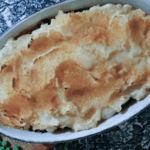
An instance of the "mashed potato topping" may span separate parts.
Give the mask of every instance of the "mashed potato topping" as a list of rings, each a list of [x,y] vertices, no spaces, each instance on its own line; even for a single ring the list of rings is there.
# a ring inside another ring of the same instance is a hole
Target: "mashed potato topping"
[[[88,10],[81,12],[73,13],[75,12],[67,13],[59,12],[55,19],[52,19],[50,25],[45,24],[41,25],[41,28],[34,31],[30,34],[24,35],[15,40],[11,37],[6,43],[4,48],[0,52],[0,122],[7,126],[18,128],[29,129],[30,126],[33,126],[33,131],[37,129],[42,130],[46,129],[47,131],[52,132],[58,128],[70,127],[75,131],[84,130],[96,127],[98,122],[102,119],[107,119],[112,116],[116,112],[120,112],[123,104],[128,101],[131,97],[137,100],[144,98],[149,93],[150,83],[150,17],[146,15],[141,9],[136,10],[132,10],[132,6],[128,5],[119,5],[108,4],[101,7],[97,6],[92,7]]]

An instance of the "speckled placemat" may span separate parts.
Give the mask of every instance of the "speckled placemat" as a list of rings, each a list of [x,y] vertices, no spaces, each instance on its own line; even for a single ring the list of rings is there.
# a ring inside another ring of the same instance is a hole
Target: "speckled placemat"
[[[104,149],[113,150],[122,150],[126,149],[128,150],[137,149],[135,150],[144,149],[150,149],[150,107],[149,107],[139,114],[135,116],[129,120],[112,129],[106,131],[89,137],[69,142],[58,144],[51,149],[54,150],[92,150],[90,149],[99,150],[106,150]],[[0,35],[3,33],[18,21],[43,8],[62,1],[63,0],[0,0]]]

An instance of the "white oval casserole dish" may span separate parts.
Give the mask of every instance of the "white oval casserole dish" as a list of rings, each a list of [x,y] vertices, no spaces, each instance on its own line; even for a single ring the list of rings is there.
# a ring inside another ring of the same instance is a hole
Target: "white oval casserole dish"
[[[111,128],[123,122],[132,117],[148,106],[150,103],[150,95],[143,100],[142,100],[135,103],[131,106],[125,111],[118,114],[98,125],[98,127],[88,130],[77,132],[73,132],[69,131],[64,133],[55,134],[51,133],[39,133],[28,131],[23,131],[2,126],[1,124],[0,129],[0,133],[1,133],[12,138],[13,138],[29,142],[44,143],[56,143],[64,141],[71,140],[95,134]],[[150,15],[150,9],[149,11],[150,1],[148,0],[135,0],[137,1],[131,0],[92,0],[94,1],[88,0],[72,0],[70,1],[65,1],[61,3],[48,7],[30,16],[19,22],[10,29],[3,34],[0,38],[0,49],[3,47],[6,42],[8,38],[17,36],[21,31],[34,25],[41,20],[51,17],[55,16],[57,14],[58,10],[62,10],[65,12],[73,10],[82,9],[90,7],[98,4],[103,5],[108,3],[119,4],[128,4],[133,5],[133,8],[140,8],[148,14],[146,15]]]

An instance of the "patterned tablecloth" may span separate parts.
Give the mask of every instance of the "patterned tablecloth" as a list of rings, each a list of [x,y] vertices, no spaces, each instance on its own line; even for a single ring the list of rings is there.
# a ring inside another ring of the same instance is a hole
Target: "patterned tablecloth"
[[[77,150],[75,149],[90,150],[92,149],[97,150],[102,150],[106,149],[113,150],[119,149],[117,150],[128,149],[150,149],[150,106],[138,115],[116,127],[105,132],[89,137],[70,142],[59,144],[52,148],[52,150],[58,150],[62,149],[67,150]],[[43,8],[62,1],[63,0],[0,0],[0,35],[5,32],[8,28],[12,27],[13,24],[31,14]]]

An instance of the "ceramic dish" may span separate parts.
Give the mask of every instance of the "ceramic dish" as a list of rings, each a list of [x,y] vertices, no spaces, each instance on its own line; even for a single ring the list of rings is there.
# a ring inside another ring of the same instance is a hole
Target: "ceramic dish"
[[[133,104],[125,110],[120,112],[121,113],[117,114],[111,118],[99,124],[98,127],[88,130],[77,132],[68,131],[63,133],[40,133],[28,131],[23,131],[2,126],[1,124],[0,128],[0,133],[1,133],[12,138],[13,138],[29,142],[44,143],[56,143],[75,139],[80,138],[98,133],[111,128],[123,122],[132,117],[148,106],[149,106],[150,102],[150,95],[144,99]],[[103,5],[107,3],[119,4],[132,4],[134,9],[140,8],[145,11],[149,16],[150,14],[150,0],[98,0],[73,0],[69,1],[65,1],[61,3],[48,7],[30,16],[19,22],[10,29],[3,34],[0,38],[0,49],[3,47],[6,42],[8,38],[17,36],[21,31],[34,25],[41,20],[55,16],[57,14],[58,10],[62,10],[66,12],[73,10],[83,9],[98,4]]]

